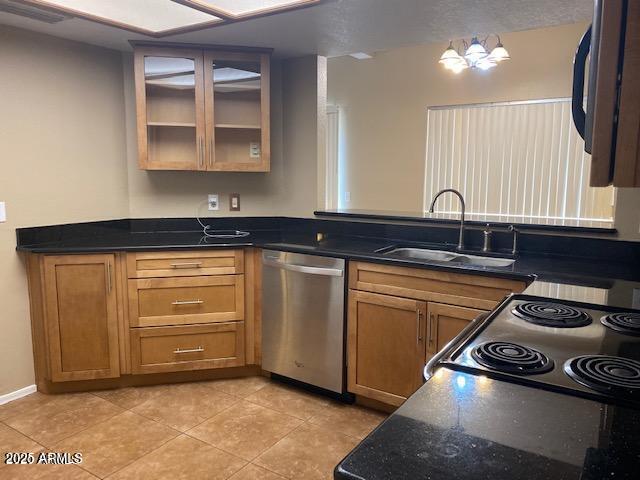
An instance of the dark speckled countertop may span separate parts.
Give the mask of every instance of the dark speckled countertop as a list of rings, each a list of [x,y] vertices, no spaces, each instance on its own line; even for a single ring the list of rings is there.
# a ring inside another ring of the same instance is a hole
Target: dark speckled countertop
[[[640,269],[635,263],[605,261],[575,257],[524,252],[517,257],[515,263],[508,267],[486,267],[402,258],[386,255],[378,251],[394,246],[410,246],[434,249],[452,249],[454,245],[439,243],[422,243],[335,233],[323,234],[319,237],[316,231],[293,231],[285,229],[255,230],[247,237],[235,239],[216,239],[204,237],[200,231],[133,231],[126,229],[108,229],[97,234],[89,235],[61,234],[48,241],[18,245],[17,250],[48,254],[103,252],[108,251],[147,251],[154,250],[244,247],[252,246],[390,264],[522,280],[533,283],[527,293],[632,308],[640,308]],[[471,253],[481,254],[478,250]]]
[[[335,478],[343,480],[455,480],[624,480],[637,479],[640,462],[640,411],[481,377],[441,368],[436,376],[424,385],[344,459],[336,469]]]

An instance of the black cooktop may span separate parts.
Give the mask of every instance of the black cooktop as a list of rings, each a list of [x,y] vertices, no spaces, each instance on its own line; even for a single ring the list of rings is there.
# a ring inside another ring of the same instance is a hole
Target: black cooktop
[[[578,302],[549,302],[546,298],[524,295],[513,295],[502,304],[463,342],[442,361],[453,369],[479,373],[538,387],[605,401],[636,402],[640,408],[640,312],[617,309]]]

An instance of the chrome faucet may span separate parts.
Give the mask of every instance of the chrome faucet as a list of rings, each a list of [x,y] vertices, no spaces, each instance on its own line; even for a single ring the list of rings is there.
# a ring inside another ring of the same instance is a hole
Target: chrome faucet
[[[435,203],[440,196],[445,193],[450,192],[454,194],[459,198],[461,205],[461,216],[460,223],[459,240],[457,248],[459,250],[464,250],[464,235],[465,213],[465,202],[463,197],[461,193],[454,189],[443,189],[436,194],[433,199],[428,213],[434,213],[434,209]]]

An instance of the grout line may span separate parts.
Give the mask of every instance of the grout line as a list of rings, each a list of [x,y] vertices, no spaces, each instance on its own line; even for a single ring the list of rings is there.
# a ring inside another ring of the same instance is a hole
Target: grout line
[[[98,477],[106,479],[112,476],[131,465],[135,463],[159,449],[168,443],[174,440],[181,435],[177,435],[172,437],[165,441],[164,441],[156,447],[145,453],[141,456],[135,459],[128,462],[124,465],[104,477]]]

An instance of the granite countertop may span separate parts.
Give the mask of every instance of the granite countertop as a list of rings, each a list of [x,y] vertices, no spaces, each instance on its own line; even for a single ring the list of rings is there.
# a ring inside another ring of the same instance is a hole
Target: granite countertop
[[[318,236],[307,233],[284,233],[279,230],[260,230],[252,232],[248,237],[233,239],[217,239],[204,237],[200,231],[176,232],[146,232],[114,231],[99,235],[62,238],[43,243],[18,246],[18,250],[36,253],[60,254],[114,251],[142,251],[176,249],[225,248],[256,247],[338,257],[353,260],[369,261],[418,268],[426,268],[453,272],[483,275],[533,282],[526,293],[549,297],[640,309],[640,271],[632,265],[561,256],[521,254],[516,259],[515,263],[508,267],[488,267],[385,256],[381,251],[396,245],[408,246],[407,242],[399,243],[389,239],[334,235]],[[437,249],[453,249],[452,245],[414,243],[409,246]],[[619,292],[610,296],[611,291]]]
[[[424,385],[344,459],[336,469],[334,478],[344,480],[415,480],[419,479],[438,480],[523,480],[536,479],[589,480],[612,478],[619,480],[637,478],[640,411],[561,394],[455,371],[443,367]]]

